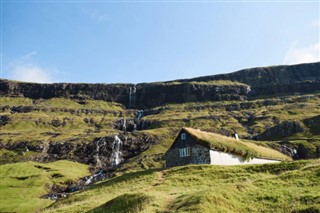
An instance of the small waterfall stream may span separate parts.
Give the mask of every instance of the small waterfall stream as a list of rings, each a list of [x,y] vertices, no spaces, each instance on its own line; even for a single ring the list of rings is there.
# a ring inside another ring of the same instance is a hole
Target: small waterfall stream
[[[137,113],[136,119],[137,118],[138,120],[142,120],[141,119],[144,115],[144,111],[143,110],[139,110]]]
[[[114,140],[112,146],[112,150],[111,161],[110,159],[112,167],[115,167],[121,162],[122,158],[121,160],[122,151],[121,153],[122,146],[122,142],[120,138],[116,135],[114,138]]]
[[[101,168],[102,166],[102,164],[100,158],[100,151],[101,141],[103,144],[101,145],[105,145],[106,143],[105,138],[100,138],[96,143],[96,156],[95,154],[96,162],[96,167]]]
[[[131,108],[135,107],[136,93],[136,85],[132,86],[134,87],[130,87],[129,94],[129,106],[127,107]]]
[[[127,128],[127,123],[125,118],[123,121],[123,131],[126,132]]]

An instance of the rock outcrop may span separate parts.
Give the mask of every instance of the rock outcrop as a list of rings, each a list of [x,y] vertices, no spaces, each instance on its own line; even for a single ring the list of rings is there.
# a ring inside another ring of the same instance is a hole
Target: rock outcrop
[[[296,121],[285,121],[275,126],[268,129],[264,132],[261,134],[256,136],[255,138],[259,140],[266,140],[279,139],[292,136],[293,135],[304,131],[302,124]]]
[[[169,103],[181,103],[195,101],[242,100],[258,96],[265,95],[301,93],[311,93],[316,91],[320,91],[320,62],[315,63],[303,64],[298,65],[265,67],[242,70],[234,73],[179,80],[173,82],[133,84],[81,84],[61,83],[47,84],[27,83],[5,80],[0,80],[0,96],[23,97],[27,97],[33,99],[47,99],[57,97],[63,97],[77,99],[92,99],[118,102],[124,105],[128,108],[134,108],[145,109]],[[219,85],[210,83],[211,81],[226,80],[232,82],[241,82],[242,84]]]
[[[90,165],[93,168],[106,170],[106,171],[114,169],[117,165],[139,154],[149,148],[150,145],[154,145],[156,143],[155,139],[145,133],[135,132],[128,134],[122,134],[97,138],[92,141],[80,142],[76,139],[72,140],[72,139],[65,141],[52,143],[54,142],[33,141],[31,142],[27,141],[13,142],[15,143],[0,144],[0,149],[12,150],[26,153],[31,151],[38,154],[33,154],[33,157],[24,159],[25,160],[33,160],[43,162],[49,162],[64,159],[70,160]],[[119,150],[115,150],[115,137],[120,141]],[[115,165],[115,157],[118,158]],[[118,152],[117,156],[115,156],[115,152]]]
[[[201,81],[224,80],[235,81],[244,83],[250,85],[252,90],[251,96],[262,95],[269,95],[285,93],[304,93],[318,91],[320,90],[320,61],[315,63],[310,63],[285,66],[287,65],[279,66],[263,67],[248,69],[241,70],[233,73],[209,76],[200,77],[180,81]]]

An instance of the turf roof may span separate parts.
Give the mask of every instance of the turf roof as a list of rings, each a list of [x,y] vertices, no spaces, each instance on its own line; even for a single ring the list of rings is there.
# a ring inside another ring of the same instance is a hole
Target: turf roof
[[[273,149],[261,146],[253,142],[237,140],[233,138],[209,132],[201,131],[196,129],[188,128],[182,128],[187,132],[196,140],[202,145],[212,149],[242,156],[247,159],[255,157],[260,158],[278,160],[293,160],[289,157]]]

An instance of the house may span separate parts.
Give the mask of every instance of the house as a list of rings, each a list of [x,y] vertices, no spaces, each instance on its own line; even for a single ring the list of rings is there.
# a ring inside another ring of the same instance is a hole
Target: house
[[[270,148],[258,145],[256,143],[248,141],[243,141],[213,133],[198,130],[190,128],[183,128],[178,135],[172,145],[165,154],[166,167],[180,166],[188,164],[203,164],[226,165],[253,164],[274,163],[276,162],[292,160],[290,157]]]

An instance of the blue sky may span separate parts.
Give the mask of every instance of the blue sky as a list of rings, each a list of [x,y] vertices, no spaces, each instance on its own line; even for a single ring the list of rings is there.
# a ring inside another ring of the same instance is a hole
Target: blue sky
[[[170,80],[231,72],[246,68],[262,66],[320,61],[319,23],[320,5],[319,1],[300,2],[278,1],[251,2],[179,1],[110,2],[106,1],[13,1],[1,0],[1,78],[35,82],[137,83]]]

